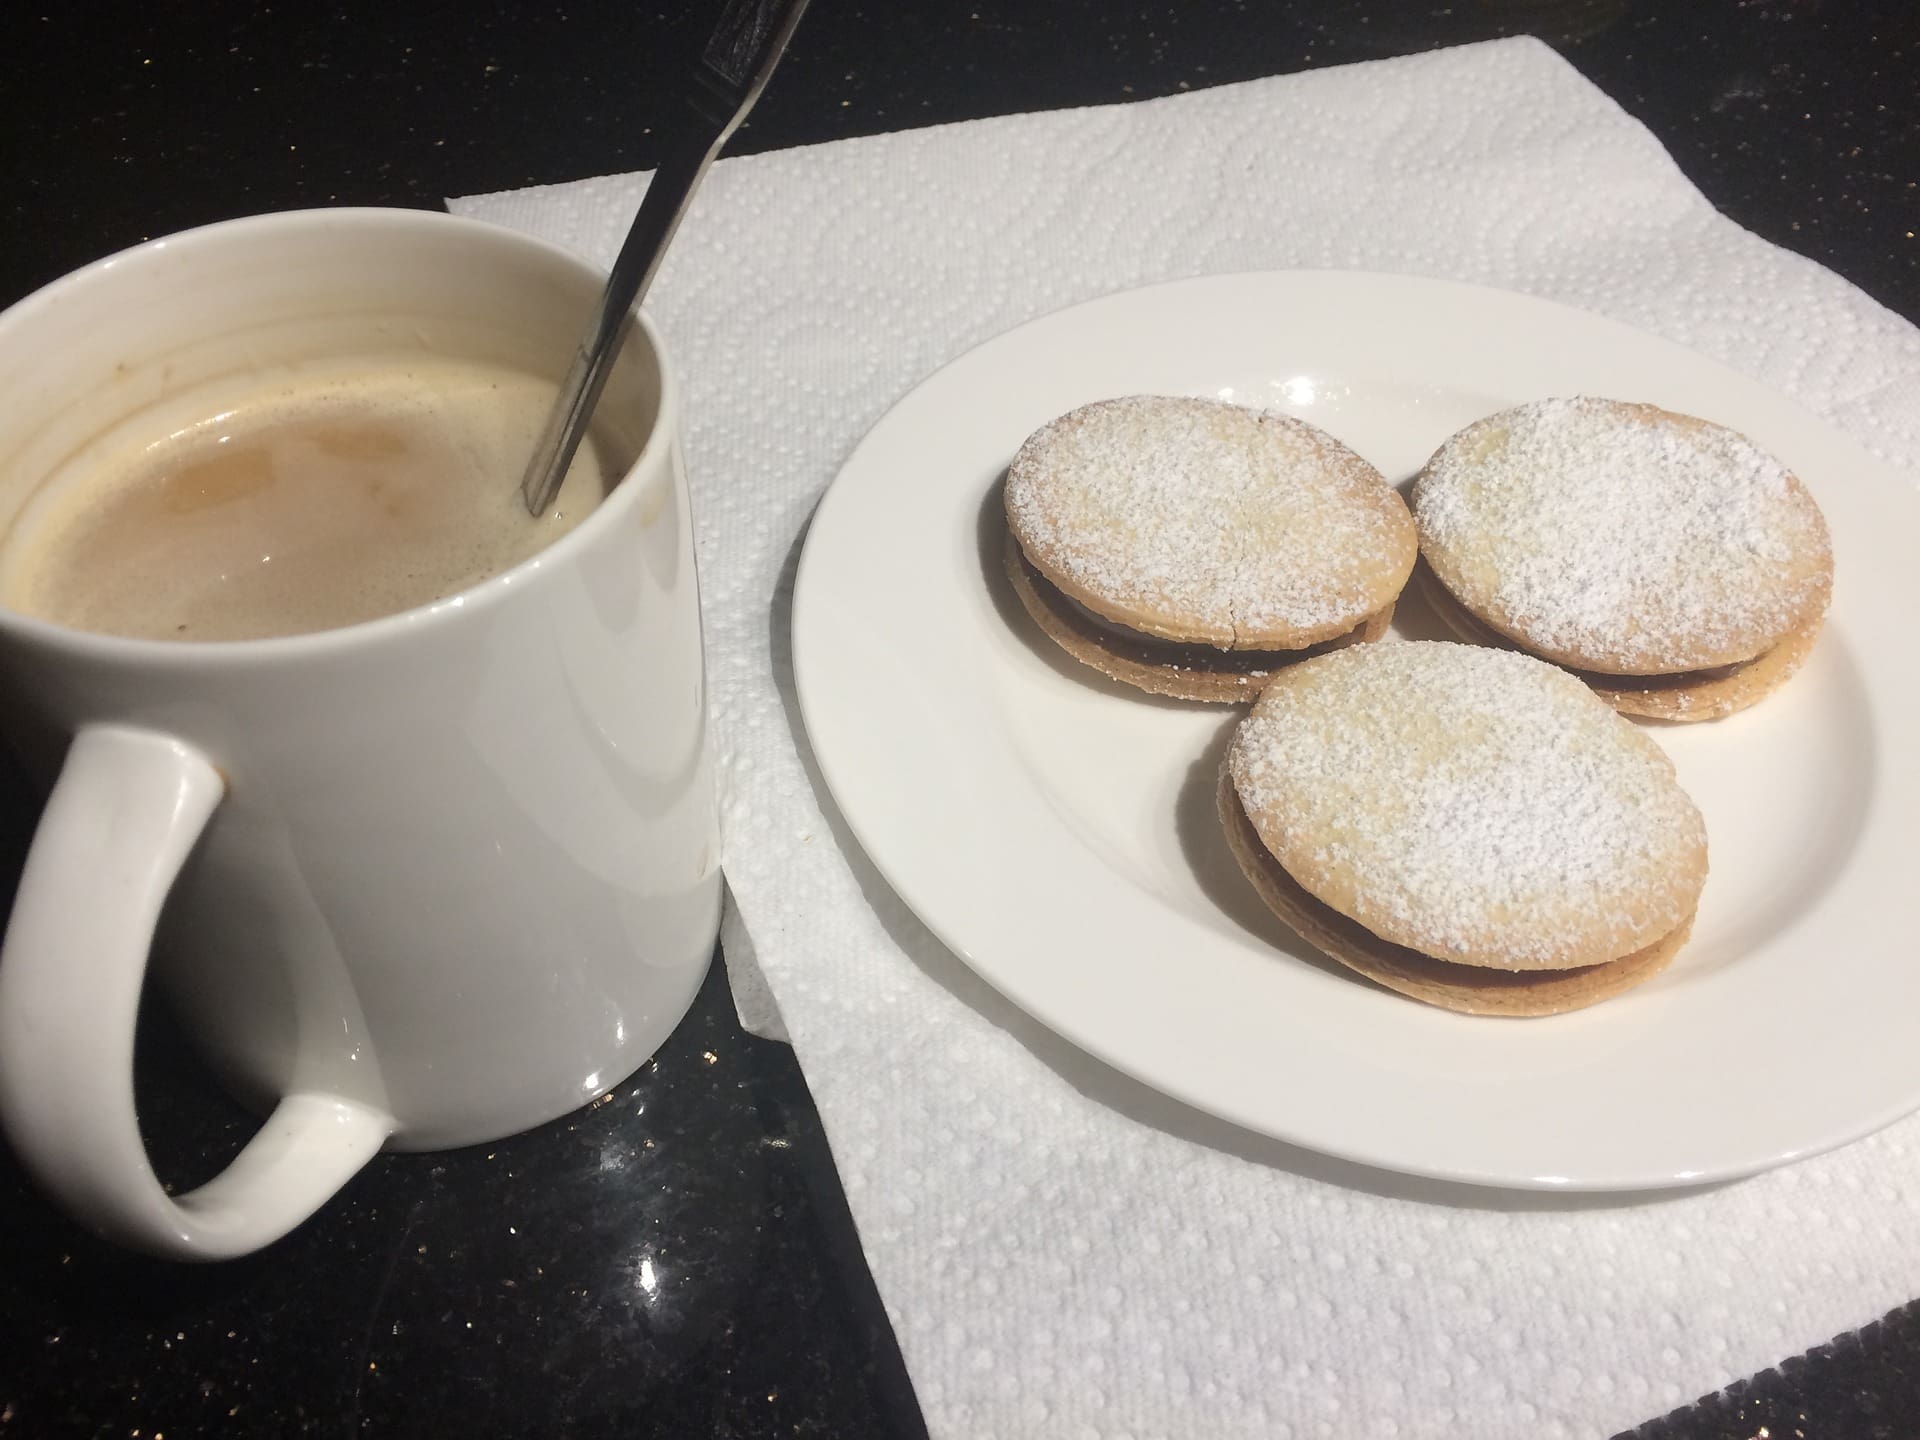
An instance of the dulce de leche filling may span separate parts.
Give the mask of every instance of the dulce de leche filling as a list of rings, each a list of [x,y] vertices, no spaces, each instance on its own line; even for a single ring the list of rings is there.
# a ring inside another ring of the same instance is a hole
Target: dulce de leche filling
[[[1049,608],[1095,639],[1106,651],[1140,663],[1219,674],[1259,674],[1343,647],[1361,639],[1369,621],[1363,620],[1347,633],[1302,649],[1227,649],[1204,643],[1173,641],[1150,635],[1106,618],[1072,598],[1041,574],[1015,545],[1015,550],[1030,585]]]

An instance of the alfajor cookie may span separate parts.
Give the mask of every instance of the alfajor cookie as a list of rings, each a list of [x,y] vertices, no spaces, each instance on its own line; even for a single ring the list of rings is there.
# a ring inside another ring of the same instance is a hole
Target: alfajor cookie
[[[1517,652],[1446,642],[1414,642],[1361,647],[1299,663],[1278,674],[1234,734],[1220,780],[1219,805],[1230,848],[1264,901],[1317,949],[1390,989],[1445,1008],[1477,1014],[1540,1015],[1581,1008],[1639,983],[1664,967],[1688,935],[1708,866],[1704,824],[1660,747],[1562,670]]]
[[[1650,405],[1583,397],[1525,404],[1470,425],[1443,444],[1414,482],[1412,503],[1433,600],[1443,619],[1466,638],[1513,646],[1571,669],[1612,705],[1625,713],[1679,720],[1713,719],[1750,705],[1788,679],[1814,645],[1830,599],[1833,567],[1828,531],[1817,506],[1798,477],[1735,430]]]
[[[1046,635],[1075,658],[1105,674],[1153,693],[1212,701],[1250,699],[1279,670],[1308,656],[1383,635],[1417,553],[1417,536],[1405,504],[1374,467],[1325,432],[1293,417],[1212,400],[1143,396],[1090,403],[1043,426],[1023,443],[1008,469],[1003,503],[1008,527],[1006,568],[1016,594]]]

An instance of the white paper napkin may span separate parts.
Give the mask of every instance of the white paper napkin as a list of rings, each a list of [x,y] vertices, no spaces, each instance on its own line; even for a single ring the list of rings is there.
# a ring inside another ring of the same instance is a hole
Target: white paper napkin
[[[1189,274],[1295,267],[1353,267],[1461,278],[1557,298],[1681,341],[1792,395],[1892,463],[1920,471],[1920,333],[1829,272],[1753,237],[1713,212],[1647,132],[1542,45],[1521,39],[1258,82],[1132,105],[969,123],[722,162],[706,184],[649,303],[684,376],[732,892],[724,943],[745,1020],[764,1031],[784,1021],[820,1108],[868,1255],[934,1436],[1600,1436],[1631,1425],[1853,1328],[1920,1293],[1920,1121],[1909,1120],[1849,1149],[1720,1190],[1638,1204],[1493,1197],[1369,1173],[1250,1136],[1176,1105],[1090,1060],[1002,1001],[921,929],[859,855],[839,849],[795,749],[783,628],[796,541],[809,511],[858,437],[918,380],[971,345],[1070,301]],[[608,262],[646,180],[629,175],[453,202],[453,208],[546,235]]]

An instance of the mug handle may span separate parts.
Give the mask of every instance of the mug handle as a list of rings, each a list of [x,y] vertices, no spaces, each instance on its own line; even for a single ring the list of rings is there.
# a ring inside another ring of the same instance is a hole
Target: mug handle
[[[164,1257],[211,1260],[242,1255],[274,1241],[307,1218],[371,1158],[395,1128],[391,1117],[360,1102],[324,1093],[288,1094],[223,1173],[177,1200],[166,1193],[152,1170],[137,1124],[132,1085],[135,1017],[155,926],[167,892],[225,790],[225,779],[202,754],[171,736],[120,725],[84,726],[74,739],[33,839],[0,955],[0,1120],[25,1166],[75,1217],[108,1239]]]

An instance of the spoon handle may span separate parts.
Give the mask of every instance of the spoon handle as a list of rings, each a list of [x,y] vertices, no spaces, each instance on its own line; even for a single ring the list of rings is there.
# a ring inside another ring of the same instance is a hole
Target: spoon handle
[[[809,0],[729,0],[691,77],[684,97],[694,122],[670,148],[656,170],[612,268],[599,305],[582,338],[522,479],[521,494],[529,513],[537,518],[551,505],[589,423],[635,306],[646,292],[706,170],[764,90]]]

